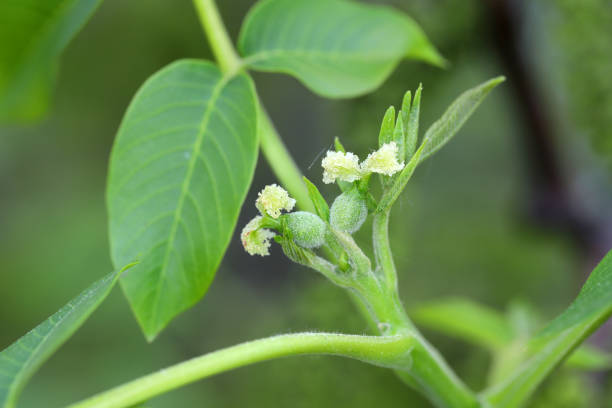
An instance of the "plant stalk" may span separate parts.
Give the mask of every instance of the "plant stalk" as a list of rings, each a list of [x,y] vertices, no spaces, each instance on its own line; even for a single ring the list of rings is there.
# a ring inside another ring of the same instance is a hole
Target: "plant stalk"
[[[376,261],[382,270],[386,285],[390,290],[397,291],[397,274],[390,245],[388,232],[389,216],[389,211],[388,211],[374,213],[373,224],[373,247]]]
[[[309,198],[307,189],[302,180],[302,175],[300,171],[275,128],[260,99],[259,102],[259,130],[260,146],[265,157],[276,176],[281,183],[296,200],[300,208],[315,213],[314,207]],[[227,74],[231,74],[241,69],[243,63],[235,49],[220,16],[214,0],[193,0],[200,20],[211,47],[213,53],[222,71]]]
[[[397,367],[398,363],[409,361],[409,355],[413,346],[413,339],[408,336],[394,336],[390,337],[349,335],[322,333],[304,333],[276,336],[244,343],[194,358],[132,381],[120,386],[69,406],[69,408],[114,408],[129,407],[151,398],[195,381],[229,370],[263,361],[294,355],[323,354],[343,356],[386,367]]]
[[[194,4],[200,21],[207,36],[213,53],[220,67],[223,72],[232,72],[238,69],[241,65],[241,61],[233,46],[230,38],[224,25],[214,0],[194,0]]]
[[[266,159],[272,170],[281,183],[288,191],[297,202],[298,206],[302,209],[316,214],[315,208],[311,201],[305,184],[302,179],[302,174],[292,157],[279,134],[275,128],[261,101],[259,101],[260,110],[259,115],[259,127],[260,147]]]
[[[415,343],[410,355],[412,363],[405,369],[395,369],[396,374],[411,387],[419,391],[436,406],[442,408],[480,408],[481,404],[474,393],[461,381],[437,350],[421,335],[407,315],[396,290],[391,291],[382,287],[377,293],[375,288],[369,287],[367,293],[367,299],[362,292],[355,297],[363,303],[362,311],[369,311],[371,319],[376,325],[379,332],[385,336],[408,336],[414,339]]]

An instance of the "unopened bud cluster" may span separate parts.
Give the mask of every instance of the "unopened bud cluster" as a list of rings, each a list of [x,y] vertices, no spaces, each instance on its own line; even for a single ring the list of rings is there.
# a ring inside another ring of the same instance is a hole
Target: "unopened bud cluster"
[[[274,184],[266,186],[259,194],[255,204],[260,214],[252,219],[243,229],[241,233],[242,245],[250,255],[269,255],[270,240],[277,235],[269,228],[274,228],[291,239],[301,247],[310,249],[320,247],[324,242],[326,227],[326,223],[316,215],[311,213],[300,211],[282,214],[283,211],[292,211],[295,205],[295,199],[291,198],[286,190]]]
[[[272,238],[279,232],[285,239],[290,239],[296,244],[305,249],[313,249],[324,245],[328,226],[325,221],[315,214],[301,211],[291,212],[295,208],[296,200],[290,197],[287,191],[274,183],[265,187],[258,195],[255,204],[260,213],[243,228],[240,239],[246,251],[252,255],[268,256]],[[360,163],[358,156],[354,153],[341,151],[328,151],[326,156],[322,161],[324,183],[332,183],[338,180],[351,183],[358,182],[367,186],[368,176],[373,173],[391,176],[404,168],[404,163],[398,162],[398,145],[394,142],[384,143],[377,151],[369,154],[365,160]],[[352,234],[361,228],[367,217],[366,192],[355,183],[350,189],[342,193],[335,199],[329,211],[329,223],[334,229]]]

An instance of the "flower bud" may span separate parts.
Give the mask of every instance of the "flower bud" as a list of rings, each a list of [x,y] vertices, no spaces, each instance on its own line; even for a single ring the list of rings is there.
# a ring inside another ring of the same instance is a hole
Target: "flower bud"
[[[368,212],[365,199],[361,195],[358,190],[352,188],[351,190],[343,193],[336,198],[333,203],[330,210],[330,222],[333,227],[338,230],[350,233],[356,232],[362,225],[367,217]]]
[[[316,215],[308,212],[298,211],[286,215],[287,226],[292,235],[294,242],[305,248],[316,248],[322,246],[325,240],[326,224]]]
[[[361,165],[362,172],[367,173],[379,173],[387,176],[391,176],[404,168],[404,163],[399,163],[397,159],[398,155],[398,147],[396,142],[384,143],[377,151],[370,154]]]
[[[338,179],[347,182],[352,182],[359,179],[361,177],[361,173],[358,156],[350,152],[328,151],[326,156],[321,163],[324,170],[323,177],[323,182],[327,184],[333,183]]]
[[[296,200],[290,197],[287,191],[281,187],[275,184],[267,185],[258,195],[256,202],[256,207],[262,215],[267,215],[275,219],[279,217],[282,210],[290,211],[295,207]]]
[[[241,241],[246,251],[251,255],[256,255],[265,256],[269,255],[270,240],[276,235],[270,230],[261,228],[263,216],[256,216],[244,227],[241,233]]]

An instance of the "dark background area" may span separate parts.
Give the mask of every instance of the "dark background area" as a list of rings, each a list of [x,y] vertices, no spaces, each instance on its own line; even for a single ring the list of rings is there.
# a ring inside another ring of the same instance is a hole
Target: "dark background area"
[[[507,75],[508,82],[494,91],[453,142],[420,168],[393,213],[391,234],[400,276],[401,294],[408,308],[430,299],[452,295],[468,297],[503,311],[516,298],[532,304],[543,316],[552,317],[567,306],[594,265],[612,245],[612,5],[604,0],[413,0],[375,1],[402,9],[417,20],[452,65],[445,71],[407,60],[377,92],[357,99],[330,101],[315,96],[289,77],[255,73],[258,91],[301,169],[312,180],[321,180],[320,155],[338,135],[348,149],[364,156],[375,146],[381,117],[389,104],[399,105],[404,92],[423,83],[422,126],[425,130],[460,92],[498,74]],[[137,2],[107,0],[64,53],[52,108],[42,123],[25,126],[0,127],[0,257],[3,266],[0,287],[0,350],[58,309],[90,283],[111,270],[108,245],[104,196],[107,161],[116,130],[132,95],[148,76],[178,58],[212,58],[190,0]],[[277,245],[269,258],[248,257],[235,236],[207,296],[194,308],[180,316],[153,344],[147,344],[120,290],[116,289],[102,307],[35,377],[22,396],[22,407],[57,407],[170,364],[234,343],[278,333],[317,330],[365,333],[368,328],[344,293],[312,272],[288,262]],[[302,357],[264,363],[202,381],[149,402],[150,407],[312,407],[340,406],[430,407],[386,370],[332,357]],[[562,369],[549,380],[531,404],[535,407],[611,407],[612,393],[607,374],[585,374]],[[427,333],[469,385],[477,389],[484,387],[489,358],[486,352],[434,333]],[[234,40],[252,0],[223,0],[218,4]],[[276,181],[262,157],[239,223],[239,228],[255,214],[253,199],[263,186]],[[612,330],[605,327],[591,340],[607,350],[612,346]],[[328,186],[322,190],[330,200],[338,193]],[[367,226],[361,229],[361,242],[368,242]]]

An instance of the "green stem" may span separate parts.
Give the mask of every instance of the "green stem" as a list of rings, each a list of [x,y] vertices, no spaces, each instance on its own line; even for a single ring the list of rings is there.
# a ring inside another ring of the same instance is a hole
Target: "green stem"
[[[380,337],[317,333],[296,334],[276,336],[244,343],[198,357],[167,368],[135,380],[72,405],[68,408],[111,408],[128,407],[187,384],[225,371],[267,360],[294,355],[317,354],[337,355],[387,367],[397,367],[398,362],[407,362],[413,345],[412,338],[405,336]]]
[[[301,209],[315,213],[315,209],[309,197],[308,191],[302,179],[302,174],[275,128],[262,103],[260,101],[259,128],[260,146],[265,157],[274,173],[281,183],[296,200]]]
[[[194,0],[194,4],[201,23],[208,38],[212,51],[216,58],[223,72],[232,72],[238,69],[241,65],[241,60],[234,48],[220,16],[214,0]]]
[[[410,355],[411,363],[408,369],[395,369],[396,374],[409,385],[422,393],[437,407],[452,408],[477,408],[482,407],[476,396],[457,376],[437,350],[420,334],[408,317],[396,291],[389,293],[385,291],[378,293],[371,291],[368,299],[364,299],[363,295],[358,297],[365,305],[364,309],[369,310],[380,332],[388,336],[402,335],[413,338],[415,343]]]
[[[389,210],[374,214],[373,223],[373,247],[376,260],[382,271],[385,278],[385,283],[390,290],[397,291],[397,274],[390,245],[388,232],[389,214]]]
[[[309,198],[307,189],[302,180],[302,174],[287,149],[271,121],[260,100],[259,102],[260,109],[259,116],[259,132],[260,144],[262,151],[274,173],[281,183],[297,201],[299,207],[305,210],[314,212],[314,207]],[[232,74],[241,68],[243,64],[232,43],[222,21],[214,0],[193,0],[200,20],[210,44],[213,53],[219,64],[222,71],[228,74]]]

